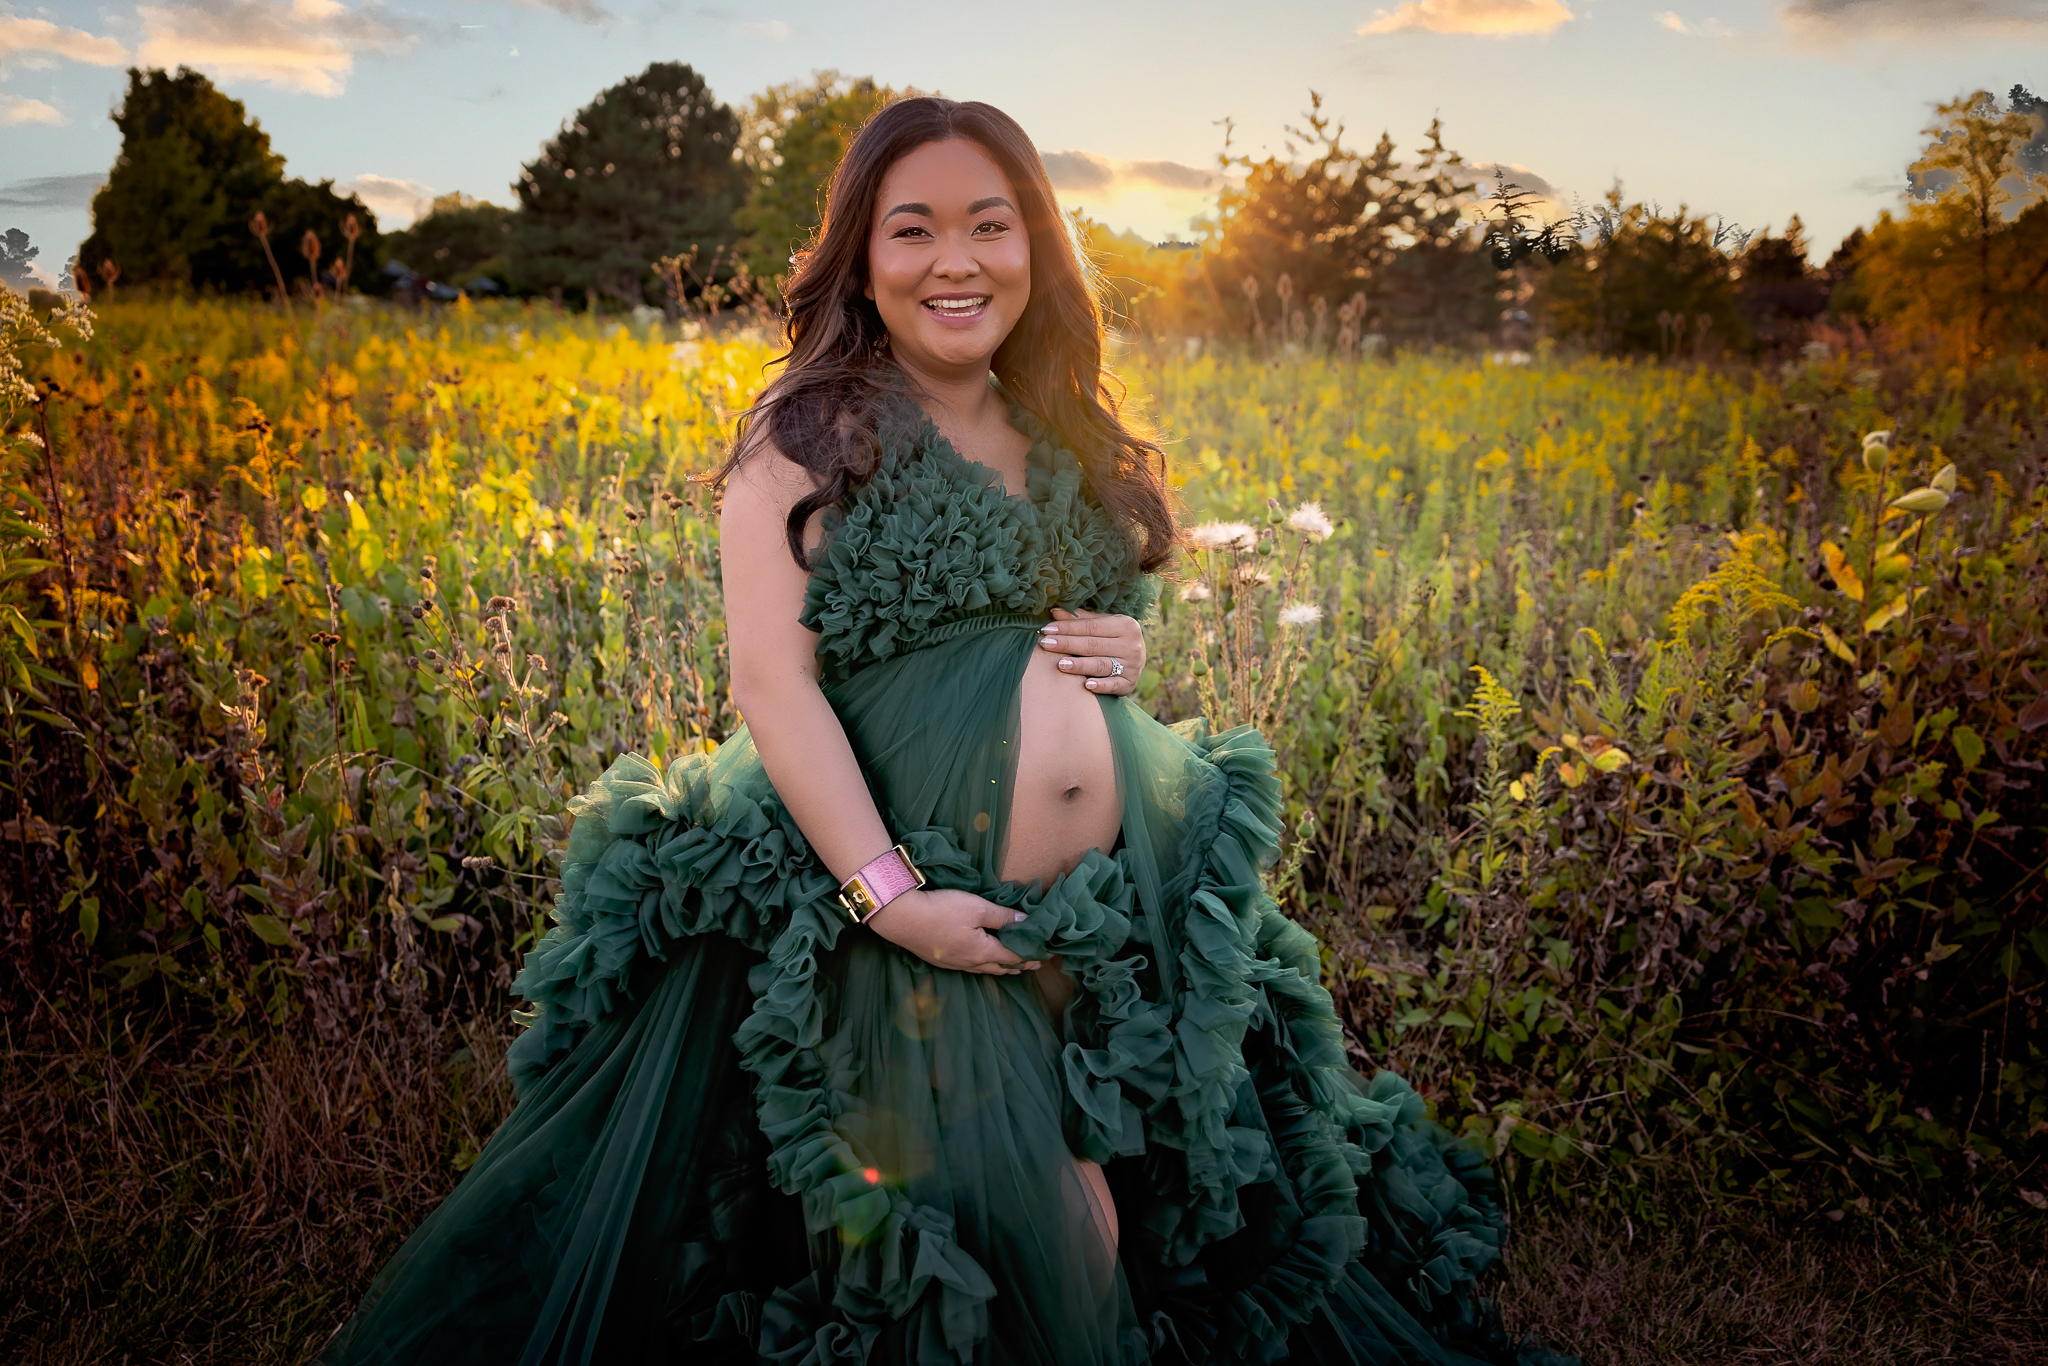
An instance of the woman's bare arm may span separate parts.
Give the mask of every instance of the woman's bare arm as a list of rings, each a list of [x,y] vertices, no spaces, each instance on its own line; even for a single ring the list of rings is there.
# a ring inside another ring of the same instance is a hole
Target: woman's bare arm
[[[768,445],[741,464],[727,483],[721,516],[721,560],[734,698],[777,793],[826,867],[842,882],[892,845],[840,721],[819,687],[815,652],[819,636],[799,623],[807,577],[790,556],[785,530],[789,510],[812,488],[808,473]],[[1014,922],[1016,913],[966,892],[928,889],[904,893],[867,922],[873,930],[936,966],[1000,975],[1038,967],[1011,954],[990,932]],[[818,534],[815,520],[807,535],[814,543]]]

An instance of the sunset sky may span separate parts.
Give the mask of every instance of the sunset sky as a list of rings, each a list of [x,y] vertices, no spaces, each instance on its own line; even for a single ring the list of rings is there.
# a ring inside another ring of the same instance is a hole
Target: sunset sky
[[[2048,87],[2048,0],[1365,0],[1361,3],[1071,0],[939,5],[827,0],[700,6],[673,0],[200,0],[9,5],[0,0],[0,227],[26,228],[56,267],[89,230],[88,201],[119,147],[109,119],[131,64],[197,67],[245,103],[297,175],[356,187],[389,227],[401,226],[427,194],[458,190],[506,204],[521,164],[597,91],[659,59],[691,62],[729,104],[822,67],[1000,105],[1040,144],[1069,204],[1153,239],[1176,236],[1211,202],[1224,119],[1234,121],[1238,149],[1275,152],[1314,88],[1362,144],[1388,129],[1406,150],[1439,115],[1449,143],[1474,162],[1509,164],[1562,199],[1600,196],[1618,175],[1630,195],[1707,210],[1749,227],[1778,227],[1798,212],[1823,257],[1846,231],[1895,205],[1935,103],[1976,88]]]

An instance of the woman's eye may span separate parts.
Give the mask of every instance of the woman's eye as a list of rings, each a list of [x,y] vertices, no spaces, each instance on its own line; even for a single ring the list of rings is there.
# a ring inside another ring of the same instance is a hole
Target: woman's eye
[[[988,221],[977,226],[976,233],[984,233],[994,231],[1007,231],[1008,225],[999,221]]]

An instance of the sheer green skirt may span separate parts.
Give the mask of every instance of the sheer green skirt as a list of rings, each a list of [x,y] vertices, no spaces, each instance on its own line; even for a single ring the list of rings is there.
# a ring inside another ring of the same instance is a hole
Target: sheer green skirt
[[[1506,1228],[1484,1162],[1425,1119],[1420,1100],[1391,1073],[1364,1081],[1349,1068],[1312,937],[1281,915],[1259,882],[1277,847],[1278,790],[1270,752],[1254,731],[1162,726],[1126,700],[1103,698],[1124,810],[1121,843],[1047,886],[996,879],[1013,770],[1018,684],[1034,646],[1037,619],[991,616],[829,689],[888,822],[936,885],[968,889],[1028,914],[1001,937],[1025,957],[1058,955],[1080,989],[1058,1020],[1030,980],[939,971],[846,921],[826,873],[777,799],[747,735],[661,771],[628,755],[578,799],[554,927],[529,958],[515,988],[535,1007],[511,1057],[519,1104],[453,1194],[409,1239],[320,1358],[327,1363],[883,1363],[1452,1362],[1548,1357],[1508,1342],[1473,1282],[1496,1257]],[[1087,1199],[1074,1159],[1104,1163],[1122,1229],[1114,1247]]]

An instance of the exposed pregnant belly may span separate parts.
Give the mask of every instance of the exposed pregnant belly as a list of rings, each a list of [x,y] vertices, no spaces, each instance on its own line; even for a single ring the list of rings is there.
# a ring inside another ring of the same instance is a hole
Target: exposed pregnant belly
[[[1111,852],[1121,827],[1121,805],[1117,792],[1113,754],[1100,700],[1079,678],[1059,672],[1056,654],[1035,649],[1020,684],[1018,746],[1008,831],[998,875],[1007,881],[1049,881],[1072,869],[1089,849]]]

